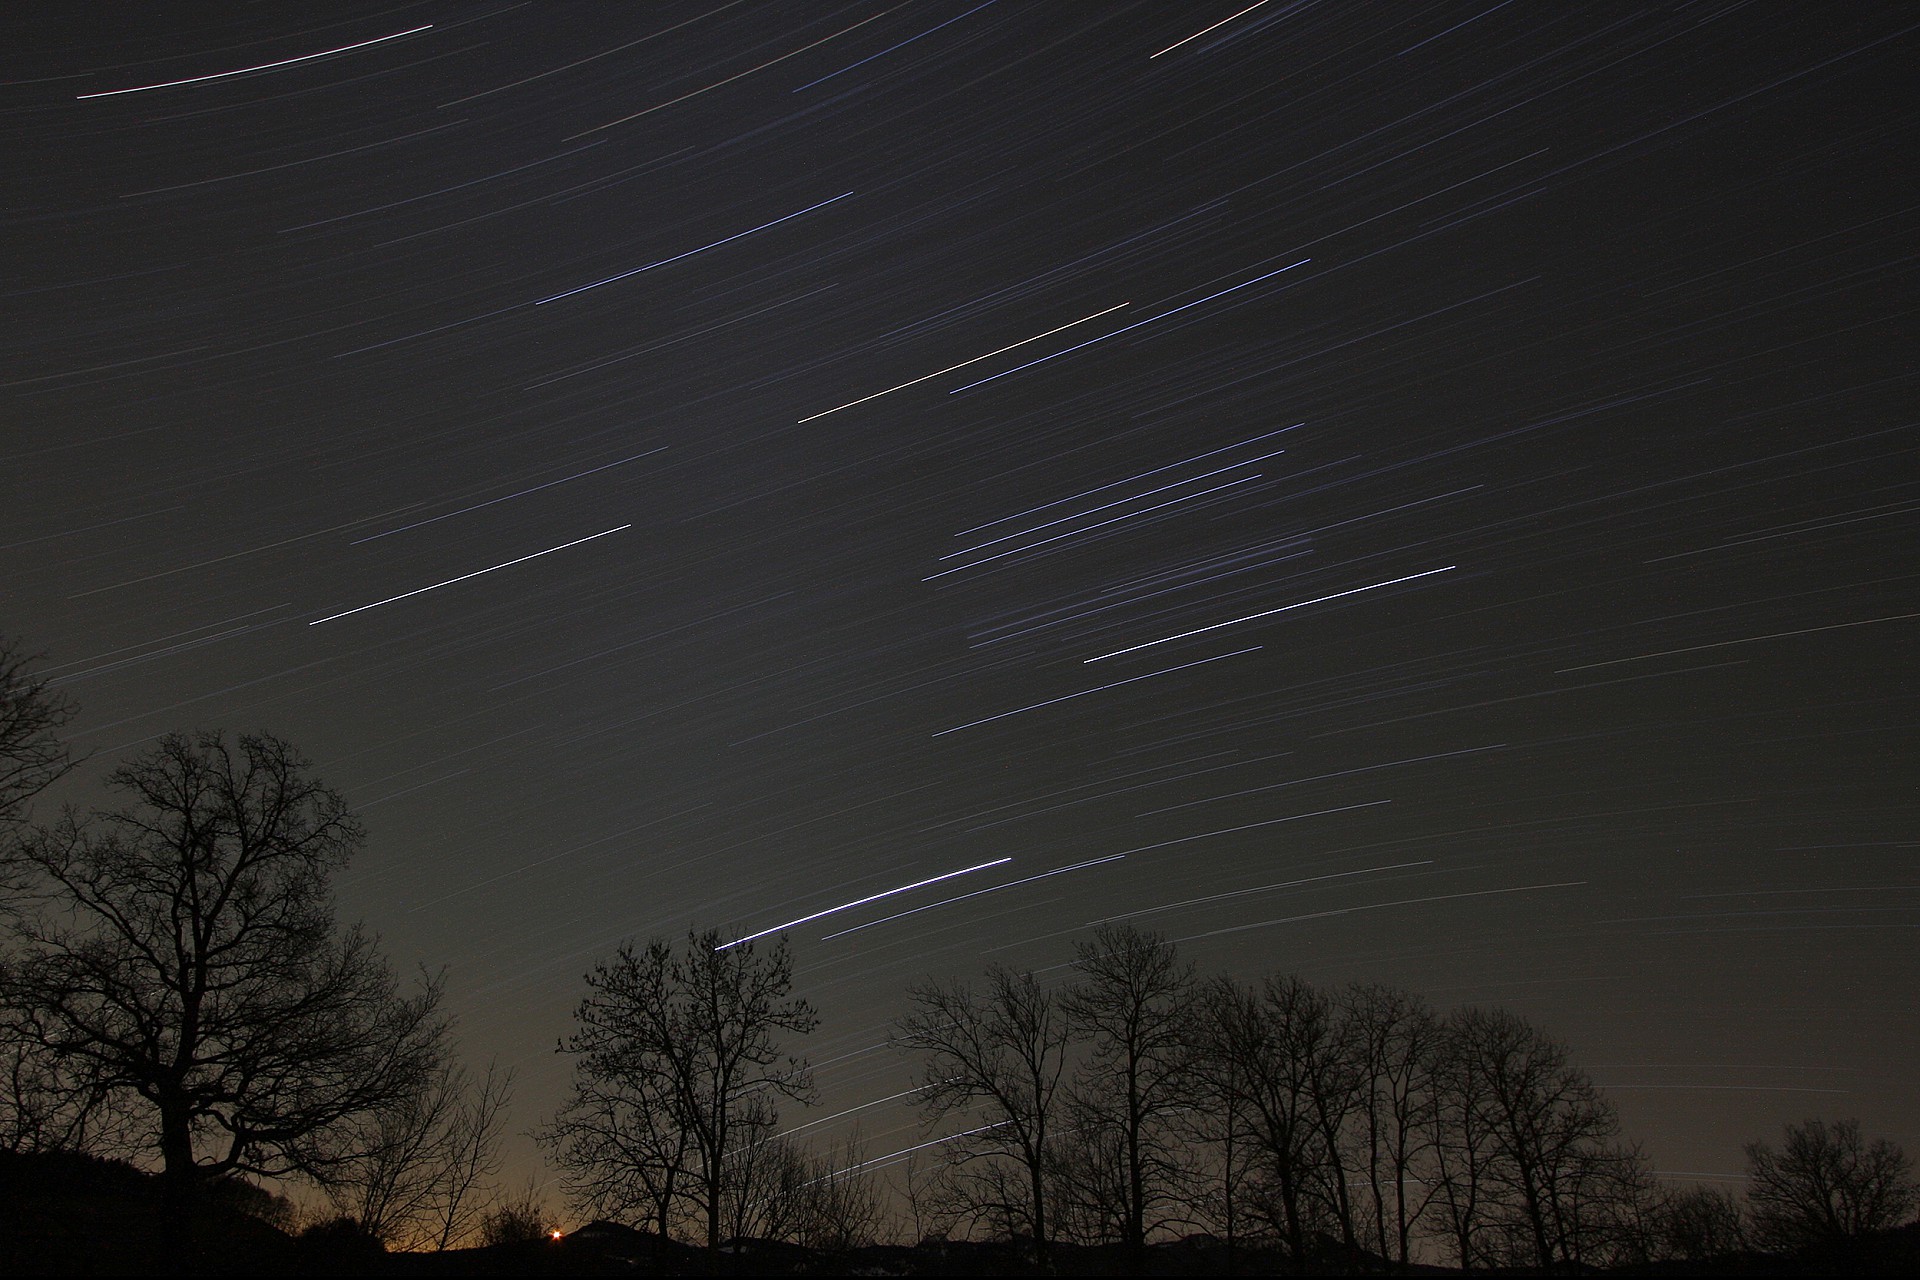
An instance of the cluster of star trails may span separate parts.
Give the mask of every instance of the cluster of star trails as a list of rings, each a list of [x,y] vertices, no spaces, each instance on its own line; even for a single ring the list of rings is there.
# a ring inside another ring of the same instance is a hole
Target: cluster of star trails
[[[1155,930],[1203,970],[1254,983],[1276,971],[1539,1013],[1622,1086],[1663,1164],[1725,1172],[1804,1086],[1920,1142],[1911,979],[1916,489],[1912,340],[1916,18],[1894,7],[1411,5],[1235,0],[1136,6],[873,0],[839,6],[425,4],[127,9],[110,23],[28,24],[8,52],[5,366],[0,376],[0,627],[78,709],[66,735],[88,761],[43,819],[166,731],[210,726],[284,734],[366,818],[368,844],[336,883],[342,913],[439,971],[471,1054],[521,1063],[515,1134],[549,1116],[566,1086],[554,1055],[587,972],[625,942],[715,929],[731,957],[782,937],[823,1026],[809,1044],[822,1106],[780,1120],[816,1153],[858,1136],[880,1154],[834,1162],[887,1180],[974,1129],[923,1130],[911,1065],[891,1043],[907,990],[1005,964],[1056,989],[1099,924]],[[515,1136],[515,1181],[542,1156]]]

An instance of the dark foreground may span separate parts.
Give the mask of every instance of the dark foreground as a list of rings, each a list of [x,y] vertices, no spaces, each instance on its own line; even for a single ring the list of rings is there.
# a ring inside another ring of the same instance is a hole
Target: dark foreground
[[[170,1248],[153,1180],[122,1165],[71,1157],[20,1157],[0,1152],[0,1275],[101,1275],[598,1276],[819,1275],[905,1276],[1128,1275],[1174,1276],[1387,1274],[1382,1268],[1333,1256],[1310,1268],[1293,1268],[1279,1254],[1245,1246],[1232,1250],[1211,1236],[1153,1245],[1141,1259],[1113,1247],[1054,1246],[1048,1268],[1037,1267],[1024,1250],[1005,1244],[930,1241],[914,1247],[876,1246],[835,1255],[772,1242],[741,1242],[716,1254],[614,1224],[592,1223],[563,1238],[434,1253],[391,1253],[353,1232],[323,1231],[296,1237],[230,1203],[204,1203],[195,1215],[190,1249]],[[1920,1276],[1920,1223],[1836,1248],[1787,1257],[1751,1254],[1586,1274],[1658,1276]],[[1444,1267],[1418,1267],[1412,1275],[1459,1274]]]

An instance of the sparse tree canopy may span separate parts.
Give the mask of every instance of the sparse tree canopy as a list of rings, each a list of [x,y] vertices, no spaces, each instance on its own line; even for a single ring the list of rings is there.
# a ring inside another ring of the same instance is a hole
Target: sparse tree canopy
[[[560,1048],[575,1058],[573,1095],[544,1134],[576,1200],[608,1213],[641,1207],[666,1231],[690,1206],[710,1249],[721,1243],[741,1179],[765,1170],[740,1154],[772,1133],[779,1099],[810,1100],[812,1079],[805,1060],[783,1052],[782,1034],[806,1035],[818,1022],[810,1003],[790,996],[793,966],[784,938],[772,950],[758,953],[750,942],[726,947],[717,931],[689,935],[680,952],[659,938],[640,950],[627,946],[587,975],[588,993],[577,1012],[578,1029]]]
[[[1195,1071],[1222,1112],[1243,1119],[1251,1171],[1248,1211],[1266,1223],[1296,1263],[1304,1260],[1315,1219],[1314,1188],[1328,1161],[1315,1117],[1315,1057],[1303,1050],[1326,1024],[1326,999],[1301,979],[1272,977],[1257,989],[1220,977],[1204,986],[1188,1026],[1196,1046]]]
[[[1057,996],[1043,989],[1031,973],[1016,973],[999,966],[989,969],[984,991],[962,983],[930,983],[910,990],[914,1008],[897,1026],[900,1047],[926,1055],[921,1097],[930,1120],[957,1114],[970,1118],[971,1136],[949,1148],[957,1165],[981,1165],[970,1177],[977,1209],[1027,1226],[1040,1262],[1045,1262],[1049,1237],[1049,1174],[1055,1159],[1055,1122],[1072,1026]],[[1018,1170],[1021,1195],[1009,1195],[1008,1163]]]
[[[1813,1119],[1788,1127],[1780,1150],[1759,1141],[1746,1146],[1749,1173],[1748,1194],[1755,1237],[1765,1247],[1787,1249],[1832,1242],[1901,1225],[1910,1219],[1920,1201],[1910,1162],[1900,1147],[1884,1139],[1865,1140],[1857,1119],[1834,1122]]]
[[[473,1233],[487,1209],[493,1180],[501,1168],[501,1147],[514,1073],[491,1062],[478,1078],[449,1057],[422,1087],[395,1099],[361,1122],[354,1153],[336,1172],[328,1193],[334,1206],[387,1246],[404,1249],[446,1249]]]
[[[72,767],[71,756],[58,733],[76,712],[72,703],[62,695],[49,689],[47,681],[31,670],[33,659],[16,640],[0,636],[0,837],[4,837],[8,828],[23,819],[30,800]]]
[[[1197,984],[1191,965],[1182,962],[1166,937],[1125,925],[1103,924],[1078,949],[1079,982],[1064,999],[1065,1008],[1089,1043],[1089,1054],[1074,1082],[1070,1112],[1078,1157],[1068,1166],[1077,1172],[1075,1200],[1111,1211],[1117,1239],[1137,1255],[1156,1228],[1166,1227],[1190,1171],[1174,1129],[1174,1120],[1194,1102],[1186,1086],[1191,1054],[1185,1033],[1186,1006]]]
[[[110,776],[110,784],[129,798],[125,807],[33,834],[16,857],[35,895],[0,993],[23,1037],[115,1102],[139,1128],[147,1152],[158,1154],[170,1192],[183,1198],[197,1182],[232,1172],[328,1178],[345,1156],[355,1123],[424,1085],[444,1052],[437,983],[405,995],[369,934],[335,926],[328,881],[360,844],[363,831],[338,794],[308,775],[308,762],[279,738],[208,733],[169,736]]]
[[[1470,1008],[1458,1011],[1444,1023],[1436,1067],[1435,1152],[1445,1228],[1462,1266],[1493,1264],[1551,1268],[1588,1262],[1598,1239],[1637,1216],[1647,1188],[1639,1152],[1612,1145],[1619,1128],[1614,1111],[1584,1072],[1572,1064],[1567,1047],[1509,1010]]]

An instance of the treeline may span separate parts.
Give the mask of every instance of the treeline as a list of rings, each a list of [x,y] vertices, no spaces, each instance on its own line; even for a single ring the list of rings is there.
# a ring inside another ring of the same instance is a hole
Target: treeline
[[[885,1231],[884,1170],[911,1234],[1021,1240],[1042,1265],[1055,1242],[1132,1248],[1202,1231],[1304,1268],[1355,1271],[1440,1259],[1466,1269],[1604,1267],[1817,1245],[1904,1223],[1917,1204],[1908,1161],[1892,1143],[1864,1141],[1857,1124],[1814,1121],[1789,1129],[1784,1149],[1751,1144],[1746,1202],[1717,1189],[1672,1190],[1656,1180],[1641,1149],[1622,1140],[1616,1112],[1561,1043],[1510,1011],[1470,1007],[1440,1015],[1413,994],[1377,983],[1329,990],[1280,974],[1255,983],[1199,975],[1166,938],[1121,924],[1093,929],[1063,983],[995,966],[978,982],[930,982],[912,990],[893,1043],[922,1063],[917,1092],[930,1135],[910,1157],[867,1156],[855,1143],[823,1157],[778,1134],[780,1100],[812,1101],[808,1064],[782,1047],[817,1022],[811,1006],[791,995],[791,960],[783,940],[761,954],[712,932],[622,951],[593,971],[566,1051],[575,1061],[573,1096],[541,1135],[580,1210],[713,1245],[734,1237],[778,1238],[830,1250],[867,1243]]]
[[[563,1051],[574,1067],[570,1095],[537,1133],[576,1210],[713,1248],[735,1238],[784,1240],[835,1252],[901,1236],[1017,1240],[1042,1264],[1056,1242],[1130,1248],[1202,1232],[1308,1269],[1360,1270],[1438,1259],[1464,1268],[1604,1266],[1834,1242],[1907,1222],[1917,1203],[1909,1161],[1850,1122],[1793,1125],[1780,1146],[1749,1145],[1747,1195],[1663,1187],[1567,1047],[1515,1014],[1491,1008],[1436,1012],[1413,994],[1376,983],[1328,990],[1282,974],[1251,983],[1198,973],[1165,937],[1113,923],[1092,930],[1057,981],[1007,969],[911,988],[892,1041],[916,1063],[925,1131],[906,1151],[871,1155],[857,1139],[819,1150],[782,1128],[781,1109],[814,1101],[811,1069],[795,1049],[819,1018],[794,985],[785,939],[761,948],[712,932],[624,947],[592,969]],[[32,674],[16,645],[0,646],[0,1150],[122,1157],[157,1172],[179,1249],[198,1201],[242,1202],[248,1179],[286,1180],[316,1189],[338,1229],[411,1250],[523,1239],[550,1225],[536,1193],[504,1194],[498,1184],[512,1076],[462,1066],[436,974],[403,981],[366,931],[336,922],[330,880],[365,840],[358,819],[290,744],[267,735],[169,734],[108,775],[120,807],[33,822],[28,803],[74,765],[58,735],[73,709]]]

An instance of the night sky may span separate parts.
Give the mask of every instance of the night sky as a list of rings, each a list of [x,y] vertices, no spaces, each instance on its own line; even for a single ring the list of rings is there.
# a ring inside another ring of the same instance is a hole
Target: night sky
[[[1437,1004],[1505,1004],[1567,1040],[1664,1172],[1737,1174],[1741,1142],[1823,1115],[1920,1147],[1920,837],[1916,833],[1916,108],[1910,85],[1920,14],[1906,5],[866,2],[32,7],[5,20],[0,617],[83,710],[70,729],[92,781],[167,730],[217,726],[282,734],[364,813],[372,838],[337,886],[342,914],[380,930],[397,964],[445,966],[466,1052],[518,1068],[517,1131],[552,1113],[582,973],[622,940],[716,925],[735,937],[832,910],[791,930],[799,984],[825,1017],[809,1044],[832,1140],[860,1127],[874,1156],[918,1141],[908,1062],[884,1044],[911,982],[1007,964],[1059,976],[1091,923],[1118,918],[1174,936],[1205,971],[1396,983]]]

